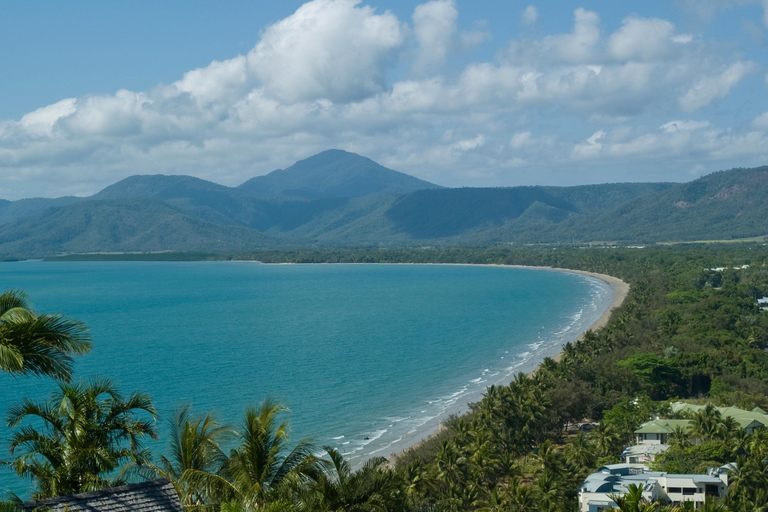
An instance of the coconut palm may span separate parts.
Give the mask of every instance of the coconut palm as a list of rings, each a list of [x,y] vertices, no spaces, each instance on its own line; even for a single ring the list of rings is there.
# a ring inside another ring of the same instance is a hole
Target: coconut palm
[[[192,484],[190,476],[196,473],[217,475],[228,460],[219,443],[235,433],[228,427],[218,424],[210,414],[196,418],[192,417],[188,405],[179,410],[169,422],[170,430],[170,450],[169,457],[161,456],[158,465],[151,464],[143,470],[143,476],[151,478],[167,478],[173,483],[179,495],[182,504],[186,509],[202,510],[212,502],[211,495],[216,489],[208,489],[204,484],[208,481],[199,478]]]
[[[79,355],[89,351],[92,345],[89,332],[84,324],[61,315],[38,314],[33,311],[24,292],[17,290],[10,290],[0,295],[0,370],[13,374],[25,374],[46,375],[67,382],[71,379],[73,368],[73,355]]]
[[[156,438],[153,424],[156,413],[147,395],[133,393],[126,400],[107,379],[97,378],[90,381],[60,385],[47,402],[37,403],[27,400],[9,409],[8,424],[12,429],[27,419],[26,424],[13,434],[10,445],[12,455],[19,452],[12,464],[18,475],[32,477],[37,487],[34,500],[98,489],[117,484],[120,479],[110,478],[115,471],[130,462],[141,465],[148,461],[148,453],[143,449],[142,442],[146,436]],[[149,419],[138,419],[143,412]]]
[[[392,471],[380,469],[381,465],[387,462],[387,458],[379,457],[370,458],[358,471],[352,472],[349,464],[338,451],[327,445],[324,449],[328,454],[329,460],[319,462],[320,471],[309,488],[310,493],[319,496],[319,503],[307,508],[314,510],[341,510],[349,512],[361,512],[381,510],[403,509],[401,502],[407,497],[398,492],[399,484]]]
[[[289,425],[287,420],[280,421],[280,416],[286,408],[268,399],[257,406],[247,410],[241,431],[235,435],[240,444],[230,454],[219,475],[197,470],[188,472],[188,483],[193,487],[205,489],[228,507],[239,507],[245,511],[260,509],[267,503],[269,497],[278,491],[281,484],[306,474],[317,474],[317,459],[311,455],[312,446],[308,440],[302,440],[293,449],[286,453],[289,436]]]

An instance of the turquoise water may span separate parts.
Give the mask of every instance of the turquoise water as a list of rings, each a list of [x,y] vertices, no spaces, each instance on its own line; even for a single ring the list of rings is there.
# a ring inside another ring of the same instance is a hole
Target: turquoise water
[[[138,390],[150,393],[161,414],[158,425],[165,434],[165,420],[179,405],[190,404],[198,412],[216,411],[217,417],[236,426],[245,408],[270,396],[289,406],[294,440],[311,436],[318,445],[334,444],[356,464],[371,454],[386,456],[420,437],[450,413],[462,410],[490,384],[507,380],[511,374],[532,369],[546,355],[557,353],[564,342],[574,339],[601,315],[612,299],[612,289],[602,281],[576,274],[516,268],[419,265],[265,265],[249,262],[20,262],[0,264],[0,289],[22,288],[28,292],[37,311],[65,313],[86,323],[92,330],[95,348],[77,361],[78,376],[109,375],[124,393]],[[24,397],[45,398],[55,386],[49,379],[0,377],[0,412]],[[0,487],[22,492],[29,486],[0,468]],[[11,431],[3,426],[0,430],[0,460],[8,460],[7,441]]]

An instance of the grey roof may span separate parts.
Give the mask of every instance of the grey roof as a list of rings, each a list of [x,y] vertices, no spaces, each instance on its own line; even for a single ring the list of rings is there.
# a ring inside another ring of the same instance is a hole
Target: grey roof
[[[669,447],[668,445],[656,444],[641,444],[637,445],[633,445],[627,446],[621,454],[622,458],[629,456],[638,455],[656,455],[667,450]]]
[[[183,512],[177,493],[172,483],[167,478],[148,482],[133,484],[102,490],[32,502],[22,503],[22,509],[26,512],[30,512],[37,509],[61,512],[68,510],[72,512]]]

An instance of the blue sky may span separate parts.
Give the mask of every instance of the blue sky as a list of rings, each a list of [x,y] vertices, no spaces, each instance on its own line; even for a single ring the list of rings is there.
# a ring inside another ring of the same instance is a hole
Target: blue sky
[[[87,195],[132,174],[188,174],[232,186],[328,148],[340,148],[366,155],[389,167],[447,186],[567,185],[625,181],[686,181],[720,169],[768,164],[768,0],[723,0],[538,2],[437,0],[426,2],[330,0],[303,2],[92,1],[70,2],[8,0],[0,4],[0,174],[0,197],[11,199],[36,196]]]

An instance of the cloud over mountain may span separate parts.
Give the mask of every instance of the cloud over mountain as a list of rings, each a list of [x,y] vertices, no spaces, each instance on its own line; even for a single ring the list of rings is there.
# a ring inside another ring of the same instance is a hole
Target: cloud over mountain
[[[681,179],[693,163],[719,167],[760,164],[768,157],[768,127],[760,113],[768,110],[767,104],[729,126],[717,112],[742,87],[761,87],[767,62],[746,58],[733,44],[681,30],[671,20],[628,13],[616,26],[606,26],[599,13],[582,8],[557,15],[571,17],[571,29],[560,33],[521,32],[511,40],[495,41],[481,29],[468,31],[462,28],[462,5],[452,0],[433,0],[415,7],[410,21],[357,0],[311,0],[284,19],[264,28],[259,42],[246,53],[187,72],[175,82],[142,91],[120,90],[112,94],[84,94],[42,107],[16,120],[0,121],[0,169],[7,178],[0,186],[0,197],[16,198],[37,195],[87,194],[114,180],[135,173],[183,173],[233,184],[332,146],[368,154],[386,165],[446,185],[504,185],[558,182],[569,167],[589,164],[594,168],[580,178],[584,181]],[[532,4],[520,12],[520,26],[538,26],[545,15]],[[495,58],[471,51],[479,45],[496,47]],[[665,176],[642,174],[651,161],[665,172]]]

